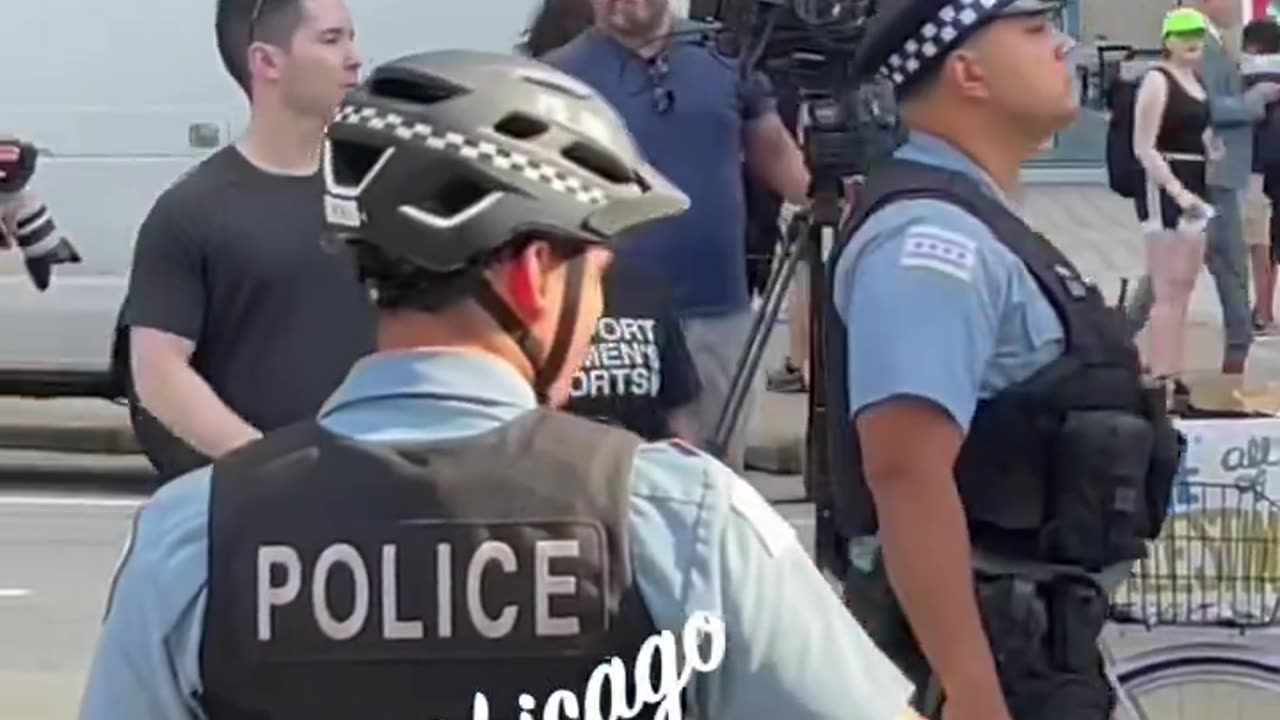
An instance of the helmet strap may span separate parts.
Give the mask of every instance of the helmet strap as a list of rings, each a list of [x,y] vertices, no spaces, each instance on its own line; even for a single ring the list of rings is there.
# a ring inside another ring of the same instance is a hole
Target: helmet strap
[[[564,298],[551,347],[544,357],[541,344],[531,334],[528,327],[489,283],[482,280],[476,283],[474,298],[512,338],[534,371],[532,383],[538,403],[545,406],[549,400],[549,389],[563,368],[575,332],[582,296],[586,256],[580,253],[567,261]]]

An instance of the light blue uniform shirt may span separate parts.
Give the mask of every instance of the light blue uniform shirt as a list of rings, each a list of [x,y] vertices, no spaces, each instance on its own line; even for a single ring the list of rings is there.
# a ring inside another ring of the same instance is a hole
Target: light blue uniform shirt
[[[702,718],[900,720],[913,689],[855,622],[805,552],[794,531],[750,485],[710,457],[664,444],[647,444],[638,451],[631,480],[630,543],[635,580],[658,628],[680,633],[688,616],[697,611],[711,612],[725,621],[727,655],[718,671],[693,677],[686,696]],[[206,600],[210,474],[206,467],[168,484],[142,509],[117,579],[83,700],[81,720],[173,720],[203,717],[196,701],[202,687],[199,656]],[[444,350],[378,354],[360,361],[320,415],[322,423],[336,433],[376,442],[431,440],[464,437],[486,432],[536,407],[532,389],[511,367],[491,356]],[[352,500],[358,502],[360,487],[353,479]]]
[[[1063,325],[1023,262],[995,238],[990,229],[967,211],[951,203],[930,199],[911,199],[888,203],[870,216],[850,240],[837,265],[833,286],[835,304],[847,328],[849,407],[852,415],[891,398],[912,397],[927,400],[945,411],[967,432],[978,402],[1026,378],[1062,354],[1065,344]],[[970,175],[989,193],[1013,209],[992,179],[966,156],[936,137],[914,131],[895,156]],[[866,568],[874,541],[855,538],[850,551],[856,565]]]

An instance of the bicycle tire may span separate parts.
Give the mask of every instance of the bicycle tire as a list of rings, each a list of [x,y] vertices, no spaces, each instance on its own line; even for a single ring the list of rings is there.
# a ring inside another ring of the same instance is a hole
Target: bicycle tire
[[[1276,684],[1276,689],[1280,692],[1280,664],[1274,661],[1262,659],[1261,654],[1250,651],[1231,651],[1235,655],[1199,654],[1189,655],[1153,660],[1117,673],[1117,679],[1121,685],[1127,687],[1132,683],[1136,683],[1149,676],[1156,676],[1176,672],[1182,673],[1196,667],[1240,670],[1273,680]]]
[[[1116,670],[1115,677],[1123,692],[1135,701],[1140,709],[1142,697],[1149,692],[1179,685],[1189,677],[1201,681],[1208,679],[1225,679],[1243,686],[1258,688],[1274,694],[1280,701],[1280,663],[1260,650],[1223,646],[1210,648],[1194,647],[1181,650],[1174,648],[1167,651],[1157,651],[1147,661],[1139,660],[1128,667]],[[1160,657],[1167,652],[1174,653],[1166,657]]]

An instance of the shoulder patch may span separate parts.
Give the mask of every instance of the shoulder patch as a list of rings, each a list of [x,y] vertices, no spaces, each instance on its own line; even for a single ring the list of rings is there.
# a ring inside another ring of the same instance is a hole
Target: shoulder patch
[[[800,543],[796,531],[765,499],[749,482],[735,475],[730,491],[730,504],[733,511],[750,525],[752,529],[771,557],[777,557],[790,548]]]
[[[666,444],[684,456],[696,458],[703,456],[696,449],[681,439],[674,438],[665,441]]]
[[[968,283],[972,282],[977,264],[977,244],[974,240],[954,231],[933,225],[915,225],[908,228],[904,236],[899,265],[906,267],[925,269],[941,273]]]

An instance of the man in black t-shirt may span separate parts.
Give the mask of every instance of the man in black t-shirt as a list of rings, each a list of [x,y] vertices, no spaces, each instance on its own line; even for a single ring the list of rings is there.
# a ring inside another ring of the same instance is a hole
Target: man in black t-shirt
[[[696,436],[692,421],[682,410],[696,399],[701,389],[696,368],[687,345],[682,327],[663,285],[637,268],[616,263],[609,271],[604,284],[604,307],[586,360],[570,382],[570,399],[564,410],[624,427],[651,441],[677,437],[694,443]]]
[[[144,450],[165,478],[193,469],[276,428],[315,415],[355,361],[374,347],[374,315],[370,299],[358,280],[352,258],[325,249],[321,149],[326,124],[345,93],[357,83],[359,67],[351,19],[343,0],[219,0],[216,24],[218,47],[229,73],[251,98],[251,119],[245,135],[196,166],[161,195],[140,228],[121,322],[128,332],[135,431]]]

